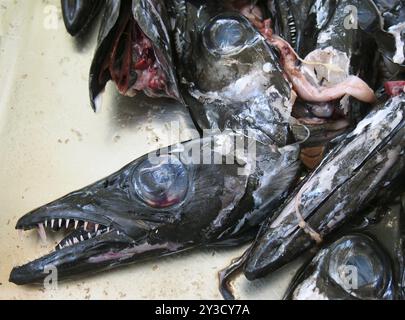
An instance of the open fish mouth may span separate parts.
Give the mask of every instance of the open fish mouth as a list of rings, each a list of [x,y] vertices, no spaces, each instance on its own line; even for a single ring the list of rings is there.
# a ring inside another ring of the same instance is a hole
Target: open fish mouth
[[[165,4],[161,1],[144,0],[140,1],[130,0],[106,1],[105,12],[101,24],[98,45],[90,72],[90,93],[93,109],[99,108],[100,95],[104,90],[108,81],[113,81],[121,94],[132,97],[141,92],[151,97],[168,97],[182,101],[180,95],[174,70],[174,65],[172,59],[170,37],[168,33],[168,19]]]
[[[100,83],[110,76],[116,85],[119,92],[124,95],[133,96],[139,91],[148,90],[166,90],[166,83],[167,81],[165,73],[158,61],[154,46],[152,42],[142,30],[137,22],[131,16],[131,3],[124,0],[121,10],[120,19],[117,25],[111,46],[111,55],[106,56],[99,78]]]
[[[11,272],[9,281],[17,285],[42,284],[44,280],[49,274],[50,270],[56,270],[57,281],[76,279],[81,275],[96,273],[110,269],[120,265],[124,265],[156,256],[161,256],[179,251],[184,247],[175,243],[166,242],[151,244],[147,238],[149,232],[140,228],[136,231],[137,237],[130,236],[115,224],[101,219],[83,220],[65,217],[54,218],[45,215],[41,218],[31,219],[29,214],[20,220],[17,226],[17,230],[30,230],[37,229],[42,240],[46,241],[48,232],[63,234],[64,238],[60,241],[52,252],[22,266],[16,267]]]
[[[47,275],[46,271],[50,268],[57,270],[57,280],[68,280],[85,273],[94,273],[153,256],[158,256],[177,251],[182,247],[175,244],[171,245],[164,239],[158,239],[154,228],[160,224],[171,224],[162,218],[152,217],[161,213],[154,209],[158,206],[163,209],[172,205],[176,201],[181,201],[188,180],[181,175],[183,167],[175,157],[171,163],[153,167],[146,157],[142,157],[119,171],[98,182],[63,197],[28,213],[17,222],[16,229],[23,231],[37,229],[42,240],[46,242],[47,232],[53,232],[57,236],[62,234],[63,238],[57,245],[53,252],[12,270],[9,281],[19,285],[32,284],[41,284]],[[150,189],[138,191],[136,179],[148,179]],[[179,183],[178,192],[173,191],[173,183]],[[170,191],[162,188],[167,185],[171,185]],[[165,175],[166,179],[160,180],[160,174]],[[153,173],[149,174],[153,168],[157,168]],[[142,195],[145,201],[141,200]]]
[[[102,235],[102,234],[112,232],[110,231],[115,231],[112,227],[104,225],[97,223],[90,222],[73,219],[66,219],[61,218],[57,219],[53,219],[47,220],[47,219],[40,223],[38,223],[36,227],[32,226],[24,227],[24,229],[18,229],[21,230],[31,230],[37,228],[39,234],[43,242],[47,241],[47,231],[56,232],[67,232],[70,234],[62,240],[55,249],[57,250],[61,250],[65,248],[84,241],[89,240]],[[117,235],[119,232],[117,229]]]
[[[56,237],[62,236],[63,238],[50,253],[26,264],[22,266],[14,268],[10,276],[10,281],[16,284],[21,285],[32,283],[41,283],[46,276],[48,268],[55,268],[58,272],[58,277],[67,278],[76,273],[89,272],[98,264],[98,268],[105,268],[114,261],[118,261],[126,257],[124,250],[129,248],[133,240],[126,235],[122,230],[109,221],[102,219],[85,219],[77,217],[73,211],[71,215],[58,214],[60,215],[38,214],[38,211],[33,211],[32,215],[28,214],[19,221],[16,228],[21,232],[37,229],[42,242],[46,242],[49,233]]]

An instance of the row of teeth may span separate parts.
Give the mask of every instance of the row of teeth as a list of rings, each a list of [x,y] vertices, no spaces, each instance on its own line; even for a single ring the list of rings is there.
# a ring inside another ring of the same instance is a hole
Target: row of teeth
[[[290,30],[291,40],[293,45],[295,45],[297,40],[297,30],[294,18],[290,13],[287,18],[288,26]]]
[[[58,245],[59,249],[61,249],[72,246],[79,243],[93,238],[93,237],[103,235],[101,234],[110,232],[110,227],[106,227],[108,228],[102,230],[98,230],[96,234],[93,235],[90,233],[87,234],[87,238],[85,238],[82,234],[79,238],[75,237],[71,238],[73,239],[66,240],[64,244],[63,245],[61,244]],[[120,232],[118,231],[116,231],[119,236]]]
[[[49,225],[51,229],[54,229],[55,225],[60,229],[65,226],[67,230],[68,229],[71,221],[74,221],[74,229],[77,229],[79,225],[79,222],[82,222],[85,231],[87,229],[89,222],[76,220],[70,219],[66,219],[65,223],[63,220],[65,219],[51,219],[50,221],[46,220],[45,219],[44,223],[39,223],[38,225],[39,229],[48,228]],[[99,224],[95,224],[95,232],[96,230],[96,233],[100,226]]]
[[[64,227],[68,230],[72,220],[74,223],[74,229],[77,230],[79,226],[83,226],[84,231],[88,231],[95,233],[95,236],[101,235],[105,231],[109,232],[111,227],[104,227],[104,231],[100,230],[100,224],[94,224],[94,230],[88,230],[88,226],[89,222],[70,219],[66,219],[66,221],[62,221],[65,219],[51,219],[50,221],[46,220],[42,223],[38,223],[38,232],[40,237],[43,242],[47,242],[47,237],[46,230],[49,226],[53,230],[56,225],[60,230]],[[79,242],[79,239],[76,239],[72,244]],[[90,232],[88,234],[88,239],[92,237]]]

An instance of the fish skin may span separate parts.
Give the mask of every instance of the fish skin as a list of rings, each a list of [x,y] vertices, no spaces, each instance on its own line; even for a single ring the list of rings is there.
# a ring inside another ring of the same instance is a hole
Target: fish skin
[[[403,183],[390,186],[390,193],[382,198],[378,198],[363,212],[344,227],[326,243],[322,247],[319,251],[304,264],[292,281],[283,299],[305,300],[313,298],[319,298],[331,300],[351,300],[364,299],[393,300],[404,299],[403,286],[402,280],[405,266],[403,257],[404,249],[404,217],[404,204],[405,196]],[[364,279],[360,287],[357,279],[358,288],[351,290],[345,287],[345,280],[332,264],[344,266],[355,266],[358,278]],[[331,277],[344,280],[342,282],[330,281]],[[377,282],[372,280],[378,278]],[[369,268],[371,264],[374,268]]]
[[[383,106],[371,112],[341,144],[332,151],[313,174],[294,192],[276,215],[276,219],[269,219],[262,227],[257,239],[251,249],[251,253],[244,268],[244,273],[249,280],[254,280],[280,268],[308,249],[315,246],[315,241],[299,227],[295,207],[298,196],[301,190],[302,196],[300,203],[302,215],[308,225],[313,229],[323,238],[328,236],[366,205],[377,195],[380,190],[404,170],[405,127],[404,111],[405,105],[405,94],[390,100]]]
[[[173,13],[177,18],[173,33],[175,38],[178,73],[181,80],[183,97],[190,110],[191,116],[198,127],[202,130],[249,130],[255,133],[256,139],[266,144],[275,144],[281,147],[291,142],[289,128],[294,97],[289,83],[285,78],[275,49],[270,46],[250,21],[234,8],[228,6],[230,2],[219,3],[213,0],[203,1],[185,1],[177,0],[177,12]],[[240,43],[236,48],[227,45],[231,32],[227,32],[228,28],[233,29]],[[217,40],[213,40],[213,36],[219,26],[223,26]]]
[[[65,26],[70,35],[74,37],[84,32],[94,19],[99,11],[103,6],[106,0],[74,0],[73,5],[72,4],[72,0],[61,0],[62,15],[64,20]]]

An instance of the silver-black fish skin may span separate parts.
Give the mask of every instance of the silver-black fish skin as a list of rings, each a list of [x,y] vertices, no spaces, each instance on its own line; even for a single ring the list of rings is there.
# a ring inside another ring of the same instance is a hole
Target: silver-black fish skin
[[[248,279],[253,280],[278,269],[306,250],[314,246],[315,242],[299,225],[296,207],[298,205],[300,213],[308,225],[322,237],[326,237],[359,211],[365,205],[383,188],[404,170],[405,126],[405,94],[389,100],[386,104],[373,111],[362,121],[358,125],[354,131],[347,136],[339,146],[332,151],[318,168],[293,194],[277,214],[277,218],[269,220],[263,225],[258,237],[254,244],[244,270]]]
[[[353,300],[362,299],[383,300],[404,299],[403,287],[404,261],[403,257],[404,251],[405,203],[404,184],[390,186],[392,195],[374,202],[372,208],[359,213],[359,217],[350,222],[329,241],[320,250],[311,260],[304,265],[294,278],[286,294],[284,299],[305,300],[313,299],[330,300]]]
[[[178,70],[181,81],[185,88],[184,98],[197,125],[202,129],[236,130],[240,129],[254,131],[257,139],[263,142],[283,146],[288,143],[292,104],[292,94],[291,86],[285,78],[275,49],[271,47],[251,22],[236,9],[231,6],[232,1],[221,2],[210,0],[208,1],[178,1],[179,12],[174,31],[178,61]]]
[[[61,0],[62,14],[66,29],[72,36],[76,36],[81,34],[93,20],[102,6],[104,5],[105,0]]]

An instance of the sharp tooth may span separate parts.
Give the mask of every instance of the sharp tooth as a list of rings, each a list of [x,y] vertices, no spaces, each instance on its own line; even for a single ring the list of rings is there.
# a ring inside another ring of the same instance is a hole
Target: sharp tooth
[[[55,219],[51,219],[51,227],[53,230],[54,226]]]
[[[70,241],[68,241],[70,246],[73,246],[73,243],[71,239],[68,240]]]
[[[80,239],[80,241],[84,241],[84,238],[81,234]]]
[[[120,231],[117,231],[117,235],[120,235]]]
[[[88,239],[91,239],[92,237],[90,233],[88,233]]]
[[[95,227],[95,232],[97,232],[99,228],[99,224],[96,224]]]
[[[68,241],[66,241],[64,245],[64,247],[69,247],[70,245]]]
[[[38,225],[38,232],[41,238],[42,242],[46,243],[47,239],[46,234],[44,227],[45,226],[41,223],[39,224]]]
[[[84,222],[84,230],[86,231],[87,230],[88,222]]]
[[[59,219],[59,224],[58,225],[60,229],[62,225],[62,219]]]
[[[66,222],[66,229],[68,229],[70,223],[70,219],[67,219]]]
[[[49,227],[48,226],[48,222],[49,221],[45,220],[45,228]]]
[[[63,247],[60,243],[59,245],[59,248],[60,250],[64,248]]]
[[[74,228],[77,229],[79,221],[77,220],[75,220],[75,223]]]
[[[76,244],[80,243],[79,242],[79,241],[75,236],[73,239],[73,243]]]
[[[101,235],[101,230],[99,230],[96,235],[99,236]]]
[[[110,232],[110,227],[107,227],[107,232]]]

